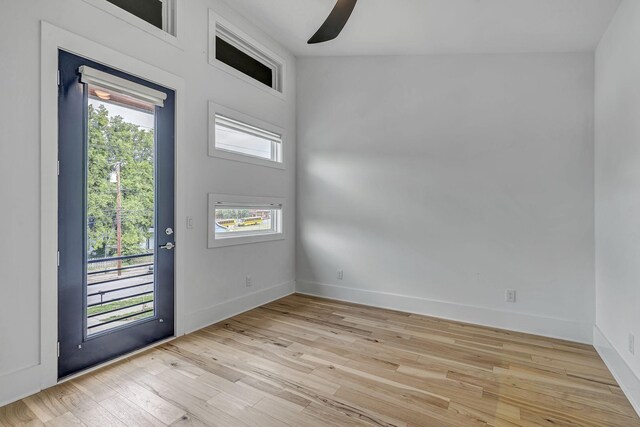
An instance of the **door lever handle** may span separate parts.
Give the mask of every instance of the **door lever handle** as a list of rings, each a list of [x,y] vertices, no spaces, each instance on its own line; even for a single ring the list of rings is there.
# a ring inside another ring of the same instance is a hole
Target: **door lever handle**
[[[175,244],[171,242],[168,243],[164,245],[162,245],[159,247],[163,249],[172,250],[175,246]]]

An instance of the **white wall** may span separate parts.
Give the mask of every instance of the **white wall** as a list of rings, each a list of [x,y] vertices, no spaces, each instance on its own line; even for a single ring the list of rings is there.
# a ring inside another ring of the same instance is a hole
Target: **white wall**
[[[596,125],[595,129],[596,147],[596,202],[595,206],[596,230],[596,336],[600,335],[600,351],[640,414],[640,48],[640,2],[628,0],[622,3],[596,52]],[[631,332],[637,338],[635,356],[628,351],[628,336]]]
[[[177,218],[175,224],[185,265],[183,328],[189,331],[292,291],[294,275],[295,119],[295,60],[290,54],[242,19],[219,0],[182,0],[179,18],[180,48],[168,43],[81,0],[32,0],[3,2],[0,17],[0,156],[0,223],[4,224],[3,243],[0,247],[0,303],[0,405],[35,390],[28,389],[26,379],[45,374],[37,371],[41,364],[39,248],[41,234],[53,231],[40,229],[40,20],[46,21],[181,77],[186,81],[185,136],[176,142],[183,154],[178,179],[184,202],[183,211],[194,218],[194,229],[186,230],[184,217]],[[289,231],[287,240],[207,250],[207,196],[208,192],[287,197],[290,208],[284,222]],[[288,144],[285,151],[288,168],[284,171],[207,157],[208,100],[243,112],[286,129]],[[286,100],[276,97],[208,64],[208,8],[212,8],[287,61]],[[245,288],[245,276],[251,274],[254,287]]]
[[[539,55],[493,55],[305,58],[298,61],[298,212],[297,283],[299,291],[581,341],[591,342],[594,315],[593,156],[593,54],[543,54]],[[505,289],[517,289],[518,302],[514,304],[504,302]],[[344,280],[337,280],[336,269],[344,269]]]

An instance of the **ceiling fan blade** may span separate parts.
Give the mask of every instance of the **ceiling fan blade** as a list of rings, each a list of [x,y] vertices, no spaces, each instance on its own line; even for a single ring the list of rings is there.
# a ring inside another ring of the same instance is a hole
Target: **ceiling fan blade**
[[[324,42],[335,39],[341,32],[348,20],[356,4],[357,0],[337,0],[336,4],[328,17],[315,34],[308,40],[308,44],[315,44]]]

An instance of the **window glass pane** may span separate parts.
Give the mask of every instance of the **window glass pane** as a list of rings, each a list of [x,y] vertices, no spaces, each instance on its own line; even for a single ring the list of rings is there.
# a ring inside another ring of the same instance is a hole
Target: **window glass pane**
[[[215,229],[216,237],[224,238],[239,235],[277,233],[281,232],[278,219],[281,209],[277,209],[254,207],[225,207],[215,209]]]
[[[157,27],[163,30],[163,2],[159,0],[106,0],[111,3],[144,20]]]
[[[282,141],[279,135],[266,131],[232,120],[216,115],[215,134],[215,148],[236,153],[278,162],[280,161],[279,156]]]
[[[251,56],[219,37],[216,35],[216,59],[224,63],[269,87],[273,87],[273,69]]]
[[[87,297],[86,301],[87,335],[95,334],[136,321],[154,316],[154,289],[155,285],[154,258],[155,141],[154,136],[155,106],[108,89],[88,85],[88,142],[87,159],[88,163],[87,190]]]

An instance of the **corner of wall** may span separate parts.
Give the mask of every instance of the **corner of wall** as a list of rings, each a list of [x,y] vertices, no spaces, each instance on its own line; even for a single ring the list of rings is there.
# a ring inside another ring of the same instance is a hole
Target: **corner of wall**
[[[185,333],[189,333],[216,323],[289,295],[295,292],[295,281],[290,281],[219,303],[194,313],[187,314],[185,321]]]
[[[629,400],[635,411],[640,415],[640,378],[637,377],[608,339],[596,324],[593,330],[593,340],[595,348]]]

